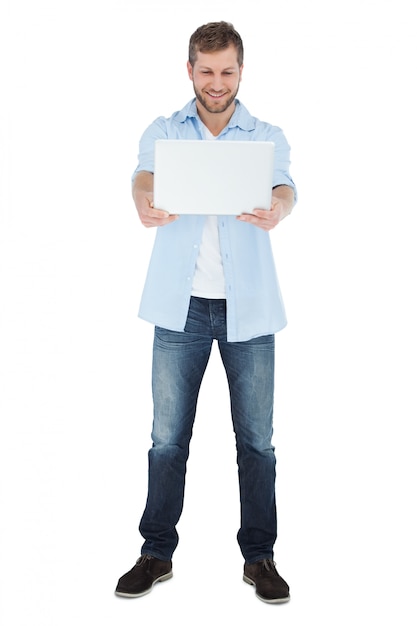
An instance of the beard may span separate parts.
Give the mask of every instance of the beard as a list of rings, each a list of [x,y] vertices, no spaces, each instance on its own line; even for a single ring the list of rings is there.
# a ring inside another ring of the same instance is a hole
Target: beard
[[[210,113],[222,113],[226,111],[231,105],[234,101],[237,95],[239,87],[237,87],[236,91],[226,100],[224,104],[220,105],[215,104],[211,105],[205,97],[203,92],[197,91],[194,85],[194,91],[197,99],[204,108]]]

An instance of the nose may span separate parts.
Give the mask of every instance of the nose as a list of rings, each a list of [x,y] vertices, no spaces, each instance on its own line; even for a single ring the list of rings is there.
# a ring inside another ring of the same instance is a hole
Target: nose
[[[221,74],[214,74],[212,81],[212,86],[215,91],[221,91],[223,85],[222,83],[222,79]]]

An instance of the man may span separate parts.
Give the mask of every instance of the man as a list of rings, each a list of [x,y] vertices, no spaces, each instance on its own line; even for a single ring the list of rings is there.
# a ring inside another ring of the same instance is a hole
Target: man
[[[230,23],[218,22],[200,26],[190,38],[187,71],[197,97],[170,118],[158,118],[145,131],[140,142],[139,161],[133,180],[133,197],[141,221],[145,227],[158,227],[140,307],[139,316],[155,325],[152,378],[154,415],[149,463],[148,497],[139,528],[144,540],[141,555],[133,568],[119,579],[116,595],[138,597],[150,592],[154,584],[172,577],[172,557],[178,542],[176,527],[182,511],[186,468],[198,394],[213,341],[217,340],[229,384],[233,424],[236,440],[241,507],[241,526],[237,537],[244,560],[244,581],[256,587],[256,595],[265,602],[274,603],[289,601],[289,587],[277,572],[273,558],[273,548],[277,534],[275,495],[275,454],[271,443],[274,381],[274,334],[286,325],[285,313],[275,272],[268,232],[290,213],[295,201],[295,186],[289,174],[289,147],[281,129],[255,119],[236,98],[243,70],[243,41]],[[218,217],[213,216],[171,215],[153,206],[153,164],[155,139],[196,139],[273,141],[275,145],[274,178],[270,210],[254,210],[252,214]]]

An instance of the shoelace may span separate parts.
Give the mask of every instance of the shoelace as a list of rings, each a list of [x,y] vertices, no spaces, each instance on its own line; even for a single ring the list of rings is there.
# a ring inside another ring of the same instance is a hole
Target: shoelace
[[[275,571],[275,562],[271,559],[264,559],[262,563],[264,568],[268,571]]]
[[[137,565],[141,565],[144,561],[150,561],[153,557],[149,555],[145,554],[146,555],[142,555],[137,559],[136,563]]]

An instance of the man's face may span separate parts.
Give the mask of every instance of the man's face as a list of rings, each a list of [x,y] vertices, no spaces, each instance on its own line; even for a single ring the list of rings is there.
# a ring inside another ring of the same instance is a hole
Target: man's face
[[[196,97],[203,107],[210,113],[223,113],[232,105],[238,92],[242,69],[244,67],[238,65],[236,48],[232,45],[226,49],[211,53],[206,53],[198,52],[196,61],[193,68],[188,61],[187,65],[189,77],[193,84]]]

